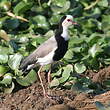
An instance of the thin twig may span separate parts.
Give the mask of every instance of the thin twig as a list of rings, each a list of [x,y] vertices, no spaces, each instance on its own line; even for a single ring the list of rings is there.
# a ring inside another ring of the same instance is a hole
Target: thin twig
[[[38,3],[40,7],[42,7],[41,2],[42,1],[38,0]]]
[[[96,1],[87,7],[84,8],[84,10],[88,10],[95,6],[99,1],[100,0],[96,0]]]
[[[11,12],[6,12],[8,16],[12,16],[11,17],[19,19],[26,22],[30,22],[28,20],[20,16],[17,16]]]

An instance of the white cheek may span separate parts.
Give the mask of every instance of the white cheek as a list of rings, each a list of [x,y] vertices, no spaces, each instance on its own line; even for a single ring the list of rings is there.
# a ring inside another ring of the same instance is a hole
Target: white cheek
[[[67,27],[71,24],[67,21],[65,21],[65,23],[64,21],[62,25],[65,27]]]

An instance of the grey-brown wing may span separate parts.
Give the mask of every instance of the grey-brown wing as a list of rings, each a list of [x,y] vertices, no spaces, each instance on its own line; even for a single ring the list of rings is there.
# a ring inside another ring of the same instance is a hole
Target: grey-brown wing
[[[51,52],[51,51],[57,47],[57,43],[55,39],[55,37],[52,37],[49,39],[37,48],[33,53],[35,55],[37,56],[35,57],[41,58],[45,56]]]
[[[23,60],[20,66],[20,69],[25,68],[29,65],[32,64],[36,63],[37,62],[37,58],[41,58],[45,56],[51,52],[51,51],[57,47],[57,43],[55,39],[55,37],[52,37],[46,41],[42,44],[32,53],[26,58]]]

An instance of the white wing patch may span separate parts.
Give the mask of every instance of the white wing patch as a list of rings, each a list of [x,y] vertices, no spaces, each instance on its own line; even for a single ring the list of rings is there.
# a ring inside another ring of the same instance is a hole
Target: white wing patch
[[[38,63],[43,66],[48,64],[53,63],[53,59],[54,53],[56,49],[55,47],[49,54],[42,58],[38,58],[37,64]]]
[[[35,65],[33,64],[27,66],[27,70],[29,70]]]

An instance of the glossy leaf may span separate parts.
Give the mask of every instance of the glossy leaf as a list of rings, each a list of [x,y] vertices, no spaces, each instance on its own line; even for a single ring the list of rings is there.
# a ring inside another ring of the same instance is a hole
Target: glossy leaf
[[[8,55],[6,54],[0,54],[0,63],[2,64],[3,63],[7,63],[8,61]]]
[[[60,84],[58,79],[54,78],[51,82],[50,84],[50,88],[59,86],[59,84]]]
[[[51,25],[57,24],[59,21],[59,19],[62,17],[60,15],[56,15],[56,14],[52,16],[49,21]]]
[[[110,15],[106,16],[108,15],[103,15],[102,18],[102,28],[105,32],[108,31],[109,31],[110,27],[109,28],[110,22],[109,24],[110,16]]]
[[[9,48],[7,47],[0,46],[0,54],[13,54],[13,50],[10,46]]]
[[[86,66],[84,64],[80,63],[76,63],[74,66],[75,71],[78,73],[84,73],[82,72],[86,71]]]
[[[64,69],[60,68],[56,73],[52,73],[51,76],[53,77],[60,76],[62,74],[62,70]]]
[[[47,22],[45,17],[41,15],[36,15],[38,16],[33,17],[34,24],[35,22],[38,29],[39,28],[48,29],[49,27],[49,26],[48,22]]]
[[[16,79],[17,83],[18,83],[23,86],[28,86],[35,82],[37,79],[37,73],[33,70],[31,70],[25,77],[21,76],[22,77],[16,77]]]
[[[18,46],[15,42],[14,40],[10,40],[9,43],[11,47],[11,49],[12,47],[14,51],[17,51],[19,47]]]
[[[8,85],[12,83],[12,74],[11,73],[7,73],[3,76],[3,80],[1,82],[0,80],[0,84]]]
[[[22,58],[22,55],[20,54],[15,53],[17,54],[10,56],[10,58],[8,62],[9,67],[14,70],[18,69]]]
[[[89,50],[89,54],[93,57],[95,57],[97,53],[102,51],[101,47],[97,44],[94,44]]]
[[[14,81],[13,83],[12,81],[11,87],[8,87],[4,88],[4,93],[12,93],[12,92],[15,87]]]
[[[21,1],[22,2],[19,2],[16,6],[15,8],[14,6],[14,13],[19,14],[21,14],[31,8],[32,4],[33,3],[29,3]]]
[[[67,59],[72,59],[73,57],[73,52],[70,48],[65,55],[64,58]]]
[[[2,1],[0,5],[0,7],[1,7],[6,11],[8,11],[11,7],[11,2],[9,1]]]
[[[99,1],[98,5],[102,7],[108,7],[108,0],[101,0],[103,1]]]
[[[58,14],[66,12],[70,7],[70,2],[68,0],[63,7],[61,7],[54,5],[51,6],[51,10],[56,14]]]
[[[0,77],[4,75],[9,69],[7,66],[0,65]]]
[[[68,0],[64,0],[62,1],[60,0],[56,0],[52,3],[60,7],[62,7],[66,4],[64,3]]]
[[[18,19],[8,19],[3,23],[5,24],[3,24],[6,29],[8,29],[8,30],[17,28],[19,26],[19,22]]]
[[[65,83],[63,82],[67,81],[70,76],[70,74],[73,70],[73,66],[72,65],[68,65],[62,69],[64,69],[64,70],[62,74],[62,76],[59,80],[60,83]]]

